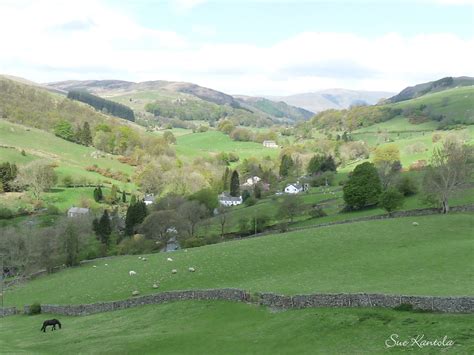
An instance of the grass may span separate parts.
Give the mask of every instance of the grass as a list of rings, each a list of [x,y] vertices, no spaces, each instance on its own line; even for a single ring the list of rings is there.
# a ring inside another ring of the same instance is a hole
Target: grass
[[[251,142],[242,142],[234,141],[228,136],[218,131],[208,131],[208,132],[189,134],[177,137],[176,151],[179,156],[191,158],[199,157],[203,155],[216,154],[221,152],[234,153],[239,156],[241,161],[246,158],[254,157],[257,158],[263,158],[267,156],[274,158],[278,156],[280,149],[272,149],[263,147],[262,144]]]
[[[473,214],[452,214],[354,223],[349,225],[340,225],[217,244],[173,253],[173,262],[165,261],[170,254],[160,253],[149,256],[148,261],[140,261],[137,256],[126,256],[97,261],[77,268],[72,268],[32,281],[25,285],[7,290],[4,301],[6,305],[20,306],[37,302],[43,303],[74,304],[123,299],[130,297],[133,290],[139,290],[143,295],[156,292],[151,286],[156,280],[160,282],[160,290],[197,289],[225,287],[235,287],[255,291],[268,291],[285,294],[348,292],[367,292],[418,295],[473,295],[472,277],[474,266],[471,259],[473,246],[472,231],[474,225]],[[191,265],[197,269],[195,273],[186,272]],[[128,275],[130,269],[137,272],[136,278]],[[177,275],[170,274],[173,268],[178,270]],[[411,225],[415,220],[419,223],[418,228]]]
[[[58,166],[57,171],[59,176],[70,175],[76,178],[81,177],[86,178],[94,182],[107,180],[124,187],[129,190],[137,188],[132,184],[127,184],[104,177],[97,173],[86,171],[85,168],[95,163],[102,168],[108,168],[114,171],[120,171],[128,175],[132,175],[135,169],[128,165],[120,163],[115,157],[111,156],[101,157],[96,159],[91,157],[91,154],[97,150],[92,147],[87,147],[70,142],[57,137],[50,133],[36,129],[4,121],[0,121],[0,145],[4,145],[17,148],[20,152],[23,148],[29,158],[34,159],[40,158],[55,162]],[[14,149],[2,149],[0,159],[3,161],[18,162],[19,164],[28,162],[20,155],[9,152],[10,155],[4,155],[4,151],[9,151]]]
[[[44,333],[39,330],[43,321],[54,315],[22,316],[8,317],[2,320],[2,335],[0,345],[3,353],[31,353],[66,354],[85,353],[108,354],[148,354],[152,353],[173,354],[337,354],[348,353],[379,354],[386,351],[397,352],[405,349],[386,349],[385,342],[393,334],[398,334],[401,339],[408,339],[419,334],[424,334],[426,339],[442,339],[444,335],[455,341],[455,346],[446,350],[450,353],[465,354],[474,352],[473,315],[464,315],[417,313],[377,309],[329,309],[323,308],[272,312],[262,307],[222,301],[184,301],[150,306],[80,317],[57,316],[63,324],[62,330]],[[437,348],[427,347],[422,350],[411,348],[406,349],[430,353],[441,351]]]

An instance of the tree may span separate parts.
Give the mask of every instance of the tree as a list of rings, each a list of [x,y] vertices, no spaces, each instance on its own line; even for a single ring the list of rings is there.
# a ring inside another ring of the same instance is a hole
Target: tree
[[[109,199],[111,204],[112,203],[113,204],[117,202],[117,197],[118,189],[116,185],[114,183],[111,188]]]
[[[109,244],[109,239],[112,232],[112,229],[109,214],[107,210],[104,210],[103,214],[99,220],[95,219],[94,218],[93,225],[93,229],[102,244],[107,245]]]
[[[230,169],[227,167],[226,166],[222,179],[222,191],[226,191],[230,189],[230,180],[229,182],[230,176]]]
[[[150,239],[164,243],[167,243],[170,238],[173,234],[175,228],[177,224],[179,217],[175,211],[166,210],[164,211],[157,211],[152,213],[146,217],[140,227],[140,231],[144,234],[146,238]]]
[[[168,131],[165,131],[163,135],[163,137],[168,144],[176,144],[176,139],[172,132]]]
[[[4,163],[0,164],[0,185],[3,189],[3,192],[9,192],[14,191],[14,185],[13,183],[17,176],[18,172],[17,166],[13,163],[11,165],[8,161]]]
[[[68,223],[64,232],[64,248],[66,256],[66,266],[75,266],[79,264],[79,236],[74,224]]]
[[[337,169],[336,164],[332,156],[329,155],[327,156],[314,155],[308,164],[307,170],[308,174],[313,175],[317,175],[324,172],[330,171],[335,172]]]
[[[398,191],[397,189],[393,188],[389,188],[381,193],[379,200],[379,206],[385,210],[386,210],[390,217],[392,212],[399,209],[403,206],[404,200],[403,194]]]
[[[54,130],[55,135],[66,140],[70,141],[74,141],[75,136],[74,133],[72,125],[67,121],[65,120],[61,120],[55,125]]]
[[[127,199],[126,198],[126,193],[124,189],[122,192],[122,202],[125,203],[126,203]]]
[[[405,196],[409,196],[413,195],[417,193],[418,189],[416,182],[413,177],[407,176],[406,175],[400,178],[397,184],[397,189]]]
[[[221,229],[221,238],[223,238],[225,233],[225,227],[230,221],[230,213],[229,215],[230,208],[226,206],[219,206],[218,209],[218,219]]]
[[[283,198],[278,208],[277,217],[283,219],[287,219],[292,223],[294,218],[301,210],[300,204],[300,200],[297,196],[293,195],[288,195]]]
[[[16,180],[19,185],[26,186],[32,193],[34,197],[38,200],[40,199],[41,193],[53,187],[57,182],[57,176],[52,165],[48,161],[37,160],[28,164],[21,169]]]
[[[90,146],[92,143],[92,136],[89,123],[87,121],[85,121],[83,127],[81,131],[81,143],[86,146]]]
[[[240,196],[240,183],[238,171],[234,170],[231,177],[230,186],[230,195],[234,197],[236,197]]]
[[[205,188],[200,190],[193,194],[189,197],[190,201],[195,200],[206,206],[206,207],[210,213],[211,212],[218,206],[218,200],[217,195],[213,190],[209,188]]]
[[[442,148],[435,148],[433,154],[430,165],[427,169],[423,181],[423,189],[429,200],[439,203],[442,208],[442,213],[449,213],[449,199],[457,192],[470,183],[472,175],[474,159],[473,148],[466,145],[457,144],[448,142],[443,144]]]
[[[288,177],[291,173],[294,166],[294,164],[293,160],[290,155],[284,154],[281,159],[280,167],[279,172],[280,177]]]
[[[125,224],[125,235],[133,235],[135,231],[135,227],[143,221],[147,215],[147,211],[145,203],[143,201],[139,201],[133,204],[131,203],[128,208],[126,213]]]
[[[206,207],[197,201],[188,201],[183,204],[179,207],[177,212],[181,219],[182,223],[181,227],[185,232],[189,238],[193,238],[195,236],[196,228],[199,222],[205,218],[208,214]]]
[[[374,153],[373,164],[377,165],[382,162],[387,162],[392,163],[396,161],[400,161],[400,152],[398,148],[395,144],[388,144],[381,146],[377,147]]]
[[[347,182],[343,188],[343,197],[346,204],[349,208],[358,209],[376,204],[382,189],[380,179],[374,164],[366,162],[357,166],[351,174]]]
[[[262,196],[262,189],[261,184],[257,183],[254,185],[253,194],[256,199],[260,199]]]

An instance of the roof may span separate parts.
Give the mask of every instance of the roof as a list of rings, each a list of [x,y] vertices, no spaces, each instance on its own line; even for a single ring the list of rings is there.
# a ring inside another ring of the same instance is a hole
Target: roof
[[[297,183],[293,184],[290,184],[285,187],[287,187],[292,186],[296,188],[297,189],[302,189],[303,187],[301,184]]]
[[[147,194],[146,196],[145,194],[144,201],[149,201],[154,202],[154,195],[152,194]]]
[[[71,207],[68,211],[68,213],[85,214],[89,213],[89,208],[73,207]]]
[[[242,197],[241,196],[237,197],[234,197],[227,194],[221,193],[223,194],[219,195],[219,200],[222,201],[241,201]]]

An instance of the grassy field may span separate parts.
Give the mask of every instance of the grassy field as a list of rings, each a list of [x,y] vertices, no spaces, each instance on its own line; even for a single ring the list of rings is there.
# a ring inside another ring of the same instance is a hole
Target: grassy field
[[[132,184],[125,184],[121,182],[106,178],[97,173],[86,171],[85,167],[96,164],[102,168],[108,168],[114,171],[119,171],[131,176],[134,170],[131,166],[120,163],[115,157],[111,156],[92,158],[91,154],[96,151],[94,148],[80,145],[69,142],[57,137],[50,133],[36,129],[23,126],[4,121],[0,121],[0,145],[8,146],[17,148],[19,153],[23,148],[28,156],[24,157],[20,154],[12,153],[13,149],[0,149],[0,160],[14,162],[23,163],[40,158],[50,160],[58,165],[57,171],[60,176],[68,174],[76,177],[82,177],[94,181],[110,180],[121,186],[123,185],[127,188],[133,188]]]
[[[135,289],[144,294],[156,292],[152,287],[154,282],[160,281],[160,290],[196,289],[226,287],[235,287],[255,291],[270,291],[284,294],[346,292],[378,292],[394,294],[433,295],[473,295],[472,277],[474,266],[471,260],[473,247],[472,230],[474,226],[473,214],[452,214],[354,223],[229,242],[181,251],[171,254],[161,253],[150,255],[147,261],[140,261],[137,256],[126,256],[97,261],[80,267],[68,269],[30,282],[23,286],[6,290],[4,304],[20,306],[34,302],[63,304],[70,303],[87,303],[128,298]],[[187,267],[196,267],[196,273],[187,272]],[[130,269],[137,272],[136,278],[128,275]],[[173,268],[178,270],[177,275],[170,274]],[[174,260],[170,262],[165,259],[171,255]],[[418,227],[411,225],[415,220],[419,223]],[[65,287],[73,283],[75,287]]]
[[[2,320],[2,334],[0,341],[2,353],[51,353],[144,354],[150,353],[173,354],[340,354],[344,353],[371,354],[417,350],[427,354],[444,350],[427,346],[422,350],[414,348],[402,349],[398,348],[386,349],[385,341],[393,334],[398,334],[401,339],[408,339],[419,334],[424,334],[426,339],[442,339],[445,335],[456,342],[452,348],[443,349],[449,353],[466,354],[474,352],[474,333],[472,327],[473,315],[464,315],[417,313],[377,309],[312,309],[272,312],[262,307],[221,301],[185,301],[79,317],[57,316],[63,324],[62,330],[44,333],[39,330],[44,319],[54,318],[54,315],[22,316],[9,317]]]
[[[233,153],[237,154],[241,160],[252,157],[261,158],[268,156],[274,158],[278,156],[280,149],[263,148],[262,144],[251,142],[240,142],[234,141],[228,136],[218,131],[209,131],[207,132],[183,135],[177,137],[176,151],[179,156],[191,158],[209,154],[214,154],[222,152]]]

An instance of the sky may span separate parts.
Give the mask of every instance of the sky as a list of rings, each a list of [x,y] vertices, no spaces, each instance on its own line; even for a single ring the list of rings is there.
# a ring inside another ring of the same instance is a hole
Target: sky
[[[38,82],[69,80],[116,79],[134,81],[163,80],[191,82],[232,94],[261,95],[287,95],[333,88],[398,92],[407,86],[448,76],[474,75],[474,0],[192,0],[83,0],[79,1],[55,0],[0,0],[0,73],[19,76]]]

